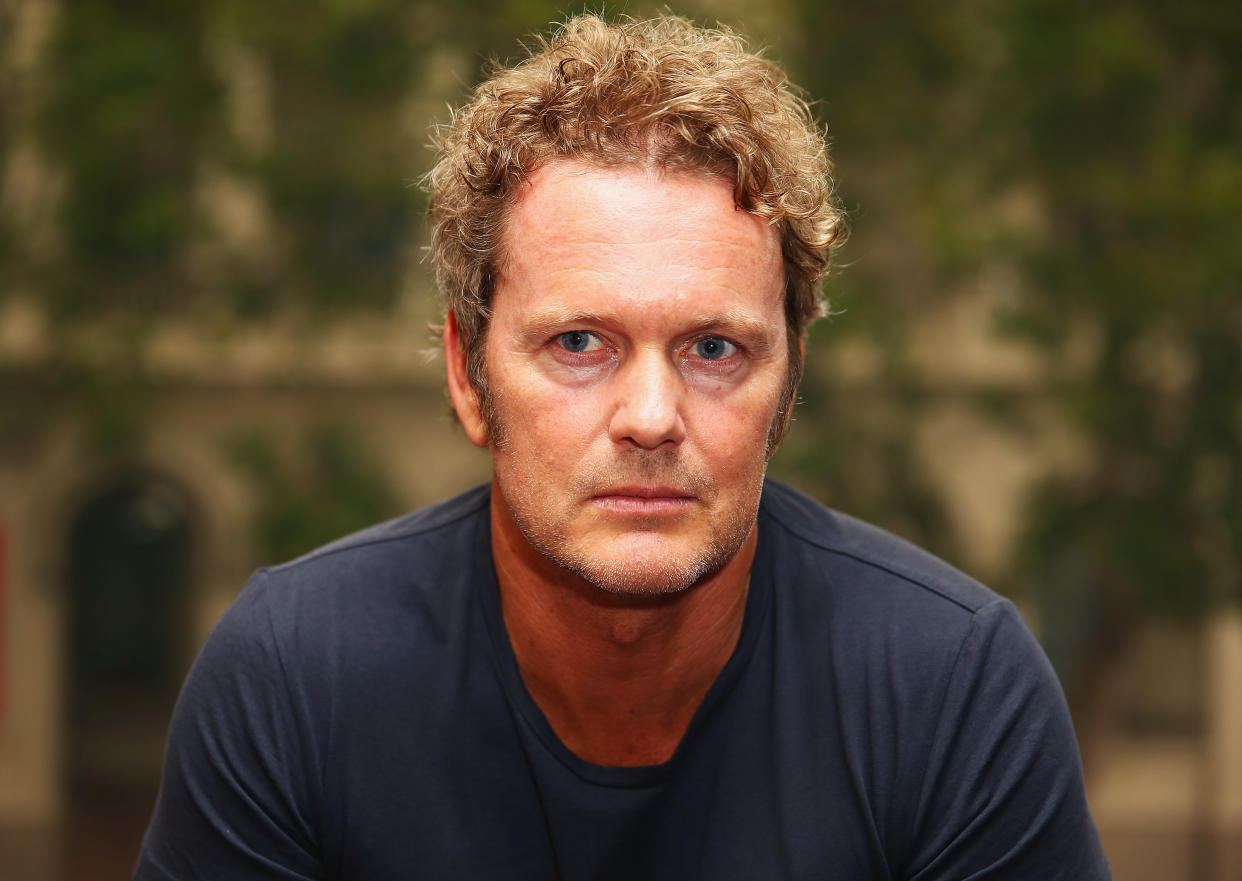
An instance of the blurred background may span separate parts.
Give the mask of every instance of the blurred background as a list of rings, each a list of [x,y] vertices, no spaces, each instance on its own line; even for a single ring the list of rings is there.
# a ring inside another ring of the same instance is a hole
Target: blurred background
[[[543,0],[478,0],[464,7],[434,0],[111,0],[4,0],[0,7],[0,878],[27,881],[127,879],[157,786],[164,729],[179,682],[203,637],[254,567],[288,558],[362,525],[435,501],[488,477],[488,461],[451,426],[428,325],[439,313],[423,248],[428,129],[477,82],[488,58],[513,59],[520,38],[573,11]],[[826,289],[836,316],[814,328],[795,424],[771,471],[827,502],[910,537],[1016,600],[1054,662],[1075,713],[1093,809],[1119,881],[1242,879],[1242,55],[1242,17],[1233,3],[1200,1],[942,0],[935,2],[812,0],[678,2],[675,12],[740,28],[805,86],[831,136],[853,235]],[[635,2],[612,10],[643,17],[655,7]]]

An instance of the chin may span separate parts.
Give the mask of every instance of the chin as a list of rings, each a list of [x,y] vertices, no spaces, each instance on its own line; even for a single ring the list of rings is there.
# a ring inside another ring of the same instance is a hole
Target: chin
[[[619,596],[648,597],[667,596],[683,592],[697,583],[710,572],[687,569],[676,565],[667,566],[653,565],[648,561],[607,563],[600,561],[592,561],[583,565],[567,565],[563,567],[576,573],[593,586],[602,591]]]
[[[578,575],[599,590],[619,596],[648,597],[673,595],[687,590],[721,569],[741,547],[723,546],[713,541],[700,546],[695,553],[679,553],[668,548],[642,547],[649,542],[639,541],[636,547],[618,547],[608,554],[581,552],[571,547],[542,547],[532,542],[543,555],[559,566]]]

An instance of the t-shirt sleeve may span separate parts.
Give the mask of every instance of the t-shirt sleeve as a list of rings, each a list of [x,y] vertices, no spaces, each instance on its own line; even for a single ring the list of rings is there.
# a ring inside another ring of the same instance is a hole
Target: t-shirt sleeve
[[[1009,602],[1000,599],[978,610],[958,652],[944,695],[919,798],[915,849],[907,863],[909,881],[957,881],[991,879],[1015,881],[1105,881],[1111,876],[1086,802],[1080,760],[1068,710],[1054,672],[1034,638]]]
[[[320,779],[304,693],[289,678],[282,660],[281,636],[266,601],[267,574],[258,572],[208,637],[183,686],[170,726],[161,789],[135,871],[135,881],[257,881],[271,879],[318,879],[322,877],[317,845],[315,809]]]

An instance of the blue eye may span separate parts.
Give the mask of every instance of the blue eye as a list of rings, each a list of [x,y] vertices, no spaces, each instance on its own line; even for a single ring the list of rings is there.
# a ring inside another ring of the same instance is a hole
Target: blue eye
[[[561,334],[558,339],[561,346],[566,350],[570,352],[577,353],[584,352],[591,348],[595,341],[592,334],[582,331],[572,331]]]
[[[695,354],[707,360],[718,360],[732,355],[736,350],[736,345],[723,339],[715,337],[709,337],[698,341],[694,346]]]

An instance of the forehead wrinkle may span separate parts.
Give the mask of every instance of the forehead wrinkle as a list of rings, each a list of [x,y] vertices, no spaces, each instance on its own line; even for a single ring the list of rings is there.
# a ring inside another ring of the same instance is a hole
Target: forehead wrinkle
[[[524,275],[541,283],[604,284],[610,287],[632,284],[643,286],[642,275],[655,269],[634,270],[625,255],[636,250],[661,252],[664,248],[671,251],[657,268],[664,276],[690,279],[693,287],[701,287],[706,276],[716,277],[714,283],[723,289],[735,287],[739,273],[758,269],[763,278],[770,278],[772,289],[779,294],[783,292],[784,267],[779,252],[771,253],[750,243],[707,238],[700,240],[667,238],[621,244],[574,238],[569,244],[555,242],[546,235],[531,235],[517,241],[498,280]],[[712,248],[709,255],[687,253],[679,248],[679,244],[707,244]],[[729,253],[739,254],[740,259],[733,263],[729,262]]]
[[[540,233],[561,232],[585,244],[650,246],[654,242],[680,240],[696,243],[722,244],[723,239],[736,239],[731,244],[743,245],[742,240],[750,236],[748,228],[756,225],[766,227],[766,238],[774,238],[779,252],[779,233],[769,221],[737,205],[729,188],[730,181],[710,174],[662,169],[646,169],[627,166],[620,168],[598,168],[590,163],[567,160],[548,164],[536,170],[521,184],[506,212],[506,232],[511,232],[515,221],[549,202],[566,202],[549,222],[546,218],[540,226]],[[609,193],[610,183],[635,171],[644,172],[648,181],[665,181],[669,184],[664,194],[665,211],[637,224],[631,210],[633,203]],[[705,180],[717,180],[724,189],[720,199],[732,208],[733,217],[723,223],[719,217],[708,218],[683,212],[685,205],[676,191],[681,183]],[[590,231],[601,229],[601,222],[607,229],[609,238],[602,240],[590,236]],[[634,239],[617,239],[613,235],[625,231],[638,236]],[[685,235],[688,227],[701,228],[702,236]],[[576,189],[576,185],[583,188],[565,201],[566,188]],[[650,232],[647,236],[638,235],[640,230]]]
[[[615,225],[629,227],[630,236],[623,231],[608,232],[606,237],[598,237],[599,217],[588,228],[559,218],[541,225],[538,230],[520,229],[522,235],[514,238],[515,227],[526,227],[530,223],[515,217],[507,229],[509,245],[515,256],[521,254],[549,252],[555,255],[564,253],[563,246],[550,244],[560,236],[570,242],[573,249],[586,249],[595,254],[611,249],[622,250],[664,248],[677,250],[703,248],[746,252],[755,262],[774,257],[780,259],[779,241],[774,230],[761,238],[767,240],[757,244],[746,231],[715,225],[693,218],[681,218],[650,226],[649,235],[641,235],[632,218],[618,217]]]

